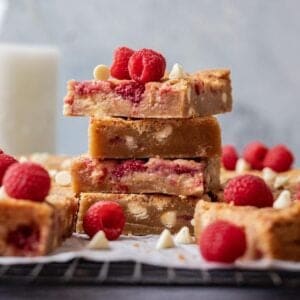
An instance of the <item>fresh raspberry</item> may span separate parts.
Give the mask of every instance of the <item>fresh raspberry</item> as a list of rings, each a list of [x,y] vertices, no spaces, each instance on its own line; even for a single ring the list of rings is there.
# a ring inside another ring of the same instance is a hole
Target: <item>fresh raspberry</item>
[[[114,52],[113,64],[112,65],[110,69],[110,72],[112,76],[118,79],[130,79],[130,77],[128,69],[128,62],[130,58],[134,53],[134,50],[131,49],[126,47],[118,47]]]
[[[264,167],[268,167],[277,172],[281,172],[288,171],[291,167],[293,163],[294,159],[293,153],[285,145],[279,144],[270,149],[266,156],[265,157],[263,164],[264,164]]]
[[[258,170],[262,170],[263,168],[263,161],[268,151],[268,148],[262,143],[258,141],[255,141],[250,143],[245,147],[243,155],[244,159],[249,163],[252,169]]]
[[[165,58],[161,54],[150,49],[142,49],[137,51],[130,57],[128,65],[129,73],[132,79],[136,81],[144,83],[152,81],[158,81],[164,76],[166,65]]]
[[[200,252],[204,258],[208,261],[227,263],[231,263],[240,257],[245,253],[247,247],[246,236],[243,228],[237,226],[229,222],[220,220],[213,223],[207,226],[203,231],[199,240],[199,246]]]
[[[134,104],[138,104],[142,99],[143,94],[145,90],[145,88],[144,84],[137,82],[133,81],[129,81],[127,82],[123,82],[117,85],[115,89],[115,93],[130,101]]]
[[[144,162],[140,160],[124,160],[126,161],[119,163],[121,164],[116,165],[112,171],[112,175],[116,178],[119,179],[125,175],[132,172],[141,172],[146,170],[147,168],[144,164]]]
[[[110,201],[101,201],[94,204],[89,208],[84,216],[83,221],[83,226],[85,233],[92,237],[99,231],[101,230],[105,233],[107,240],[116,240],[121,234],[125,225],[125,216],[122,207],[118,203]]]
[[[230,145],[226,145],[222,147],[222,163],[225,169],[230,170],[235,170],[236,166],[236,163],[238,159],[238,155],[236,150],[234,146]]]
[[[270,189],[267,185],[264,180],[257,176],[248,174],[235,177],[228,182],[224,189],[224,198],[226,202],[232,202],[236,205],[245,206],[268,207],[273,205],[273,195]]]
[[[5,154],[3,153],[4,152],[0,153],[0,185],[2,185],[3,177],[5,173],[9,166],[17,162],[17,160],[13,157],[9,155]]]
[[[4,152],[1,148],[0,150],[0,154],[3,154]]]
[[[36,228],[31,225],[19,225],[15,230],[8,233],[6,242],[10,245],[14,246],[17,250],[19,250],[27,252],[33,252],[37,250],[39,245],[40,235],[40,231]]]
[[[51,181],[50,177],[47,171],[41,166],[35,163],[26,162],[24,163],[16,163],[10,166],[6,172],[3,179],[3,185],[6,192],[9,196],[18,199],[26,199],[36,201],[43,201],[48,194],[50,189]]]

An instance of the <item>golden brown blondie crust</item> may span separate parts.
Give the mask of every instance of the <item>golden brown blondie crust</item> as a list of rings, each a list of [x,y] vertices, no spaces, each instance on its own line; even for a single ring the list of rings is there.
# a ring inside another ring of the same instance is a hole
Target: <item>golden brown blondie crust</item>
[[[36,202],[28,200],[16,199],[5,197],[0,200],[0,256],[39,256],[47,254],[55,249],[68,237],[73,233],[75,225],[75,220],[78,208],[78,201],[73,195],[70,188],[64,188],[54,185],[51,190],[50,194],[47,198],[45,202]]]
[[[91,118],[89,128],[89,155],[93,158],[116,158],[120,159],[137,158],[145,158],[158,156],[165,158],[178,158],[211,157],[221,154],[221,130],[217,119],[213,117],[204,117],[202,118],[180,119],[147,119],[135,120],[113,119],[99,119]]]
[[[64,101],[64,106],[63,113],[67,116],[93,116],[97,118],[110,117],[153,118],[179,118],[202,117],[231,111],[232,107],[232,103],[230,71],[226,69],[213,70],[201,71],[181,79],[167,79],[160,82],[147,82],[144,87],[139,86],[142,92],[136,94],[131,90],[129,93],[128,88],[122,88],[125,85],[138,85],[135,82],[126,80],[88,81],[79,82],[74,80],[68,82],[68,91]],[[120,87],[125,91],[124,93],[120,93]]]
[[[246,259],[257,259],[262,258],[300,261],[300,203],[296,201],[292,206],[284,209],[264,208],[260,208],[240,206],[235,206],[224,203],[211,203],[201,200],[197,204],[194,217],[195,223],[194,229],[196,240],[200,237],[202,230],[209,224],[217,220],[223,220],[231,222],[244,228],[247,236],[247,250],[243,258]]]
[[[43,255],[51,251],[53,248],[54,241],[57,234],[54,222],[54,211],[50,206],[45,203],[39,203],[26,200],[19,200],[7,198],[0,201],[0,255],[5,256],[36,256]]]
[[[182,198],[174,196],[158,195],[117,194],[95,193],[82,193],[80,196],[80,204],[76,228],[76,231],[80,233],[84,232],[82,224],[84,215],[90,206],[99,201],[114,201],[119,203],[123,207],[126,218],[126,225],[123,233],[136,235],[159,234],[164,228],[168,228],[171,232],[175,233],[183,226],[187,226],[192,229],[191,223],[190,222],[193,216],[195,206],[198,200],[197,198]]]

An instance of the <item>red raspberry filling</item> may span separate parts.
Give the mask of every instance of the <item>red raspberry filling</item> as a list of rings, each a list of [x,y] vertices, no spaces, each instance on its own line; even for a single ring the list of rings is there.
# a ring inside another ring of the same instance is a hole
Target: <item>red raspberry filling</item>
[[[266,167],[268,167],[272,169],[277,172],[284,172],[289,170],[293,164],[294,158],[293,154],[290,149],[289,149],[284,145],[277,145],[270,149],[264,159],[263,164]]]
[[[7,240],[7,244],[12,245],[18,250],[21,250],[27,252],[34,252],[38,249],[40,237],[40,233],[37,227],[33,225],[20,225],[15,230],[8,233]]]
[[[161,54],[150,49],[142,49],[137,51],[130,57],[128,65],[129,73],[132,79],[136,81],[144,83],[152,81],[159,81],[164,75],[166,67],[166,60]]]
[[[134,50],[131,49],[126,47],[120,47],[115,50],[114,55],[113,63],[110,69],[110,72],[112,76],[116,78],[121,80],[124,79],[130,79],[130,77],[128,68],[128,64],[130,57],[134,54]]]
[[[125,99],[130,101],[134,104],[138,104],[141,102],[143,94],[145,90],[145,88],[144,84],[137,82],[133,81],[129,81],[127,82],[123,82],[117,85],[115,89],[115,93],[118,95],[119,95]]]
[[[162,163],[155,166],[154,171],[160,171],[165,172],[170,174],[173,173],[178,174],[176,175],[189,174],[193,175],[200,170],[193,168],[185,166],[179,164],[171,165],[171,166],[167,164]]]
[[[249,163],[252,169],[258,170],[262,170],[264,166],[263,167],[263,162],[266,155],[267,155],[268,149],[264,144],[258,141],[253,141],[255,142],[250,143],[245,147],[243,155],[244,159]]]
[[[94,204],[89,208],[84,216],[83,221],[83,226],[85,233],[92,237],[99,231],[101,230],[105,233],[107,240],[114,240],[118,238],[121,234],[125,225],[125,216],[122,207],[118,203],[110,201],[101,201]]]
[[[203,231],[199,240],[199,248],[200,252],[204,258],[208,261],[226,263],[231,263],[240,257],[244,255],[247,247],[246,236],[243,228],[237,226],[229,222],[220,220],[213,223],[207,226]]]
[[[147,167],[145,166],[143,161],[137,160],[127,160],[123,162],[114,167],[114,168],[111,173],[112,173],[112,176],[118,179],[122,178],[123,176],[133,172],[142,172],[147,170]]]
[[[84,81],[82,82],[74,82],[73,85],[74,90],[75,94],[76,94],[82,97],[91,96],[100,92],[100,91],[103,92],[108,93],[114,90],[114,85],[112,82],[104,81]]]
[[[238,159],[238,154],[234,146],[230,145],[224,145],[222,149],[222,164],[225,169],[230,170],[235,170],[237,161]]]
[[[255,206],[260,208],[265,207],[272,207],[274,199],[273,195],[270,189],[267,185],[264,180],[257,176],[252,175],[244,175],[238,176],[230,180],[227,184],[224,189],[224,200],[229,203],[232,202],[236,205],[245,206]]]

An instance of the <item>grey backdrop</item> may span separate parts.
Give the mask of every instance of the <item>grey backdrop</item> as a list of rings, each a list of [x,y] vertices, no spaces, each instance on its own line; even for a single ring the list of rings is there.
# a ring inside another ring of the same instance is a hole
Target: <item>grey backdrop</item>
[[[300,150],[299,128],[300,40],[300,1],[294,0],[209,1],[151,0],[64,0],[10,0],[0,36],[0,41],[18,42],[56,45],[61,51],[60,87],[58,108],[57,151],[72,154],[84,152],[87,146],[87,120],[78,118],[65,118],[61,115],[62,99],[65,92],[65,83],[69,78],[82,79],[91,78],[93,67],[99,63],[110,64],[113,49],[119,45],[127,45],[133,48],[149,47],[159,50],[166,55],[169,67],[176,62],[182,63],[186,70],[193,71],[203,68],[228,67],[232,69],[234,96],[234,111],[219,118],[223,127],[223,139],[225,143],[234,143],[241,149],[246,142],[255,139],[261,139],[270,145],[281,142],[286,143],[296,152]]]

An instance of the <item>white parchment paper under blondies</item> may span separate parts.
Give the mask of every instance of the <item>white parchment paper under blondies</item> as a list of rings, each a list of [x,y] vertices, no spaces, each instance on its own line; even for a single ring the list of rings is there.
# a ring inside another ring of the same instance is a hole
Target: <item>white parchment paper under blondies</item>
[[[110,242],[110,250],[90,250],[86,248],[88,241],[87,236],[75,234],[70,239],[66,240],[64,244],[54,252],[47,256],[30,258],[20,257],[0,257],[0,264],[18,264],[37,263],[60,262],[66,262],[75,258],[83,258],[94,261],[108,262],[119,261],[132,261],[166,267],[197,269],[231,268],[235,267],[257,269],[273,269],[300,270],[300,263],[292,262],[268,260],[250,261],[238,261],[234,264],[229,265],[209,263],[202,259],[199,253],[197,245],[178,245],[174,248],[168,249],[156,250],[155,247],[158,237],[149,235],[144,237],[130,236],[123,236],[117,240]]]

